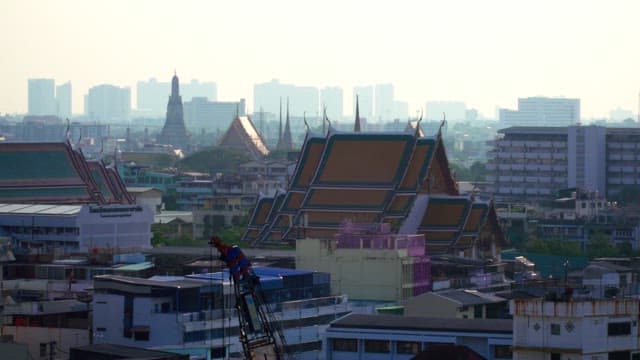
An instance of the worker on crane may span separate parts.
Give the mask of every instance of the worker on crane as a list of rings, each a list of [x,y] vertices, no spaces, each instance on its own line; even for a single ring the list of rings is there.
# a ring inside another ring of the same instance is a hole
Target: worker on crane
[[[249,276],[249,271],[251,267],[251,264],[242,251],[237,245],[230,246],[222,242],[222,240],[217,236],[213,236],[211,239],[210,244],[214,246],[220,253],[220,259],[226,263],[231,274],[236,281]]]

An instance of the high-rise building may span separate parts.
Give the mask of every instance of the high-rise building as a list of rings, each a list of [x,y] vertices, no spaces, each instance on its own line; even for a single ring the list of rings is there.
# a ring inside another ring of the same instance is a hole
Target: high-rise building
[[[185,124],[189,129],[196,130],[204,129],[211,132],[219,131],[226,131],[233,120],[235,116],[242,116],[246,115],[246,103],[244,98],[236,102],[229,101],[225,102],[210,101],[206,98],[202,97],[195,97],[190,101],[184,101],[184,118]]]
[[[175,73],[172,79],[171,94],[167,105],[166,120],[162,130],[157,140],[158,143],[163,144],[169,144],[175,147],[183,149],[188,145],[188,136],[183,115],[183,104],[179,89],[179,80]]]
[[[343,92],[342,88],[338,87],[324,87],[320,92],[321,104],[326,107],[327,116],[331,119],[341,119],[343,115]]]
[[[28,79],[28,115],[57,115],[55,93],[55,83],[54,79]]]
[[[196,79],[192,79],[189,83],[185,83],[181,85],[181,95],[184,102],[191,101],[195,97],[204,97],[213,102],[217,101],[217,84],[214,82],[200,82]]]
[[[158,82],[154,77],[146,81],[137,81],[137,110],[143,114],[150,116],[163,116],[166,110],[166,96],[171,90],[171,85],[167,82]],[[181,96],[185,105],[195,97],[206,98],[206,100],[215,102],[217,99],[217,84],[214,82],[200,82],[197,80],[191,80],[191,82],[181,85]]]
[[[356,96],[358,96],[359,104],[359,112],[360,118],[364,118],[368,120],[372,119],[373,113],[373,101],[374,99],[373,86],[357,86],[353,88],[353,105],[356,101]]]
[[[375,84],[375,117],[379,122],[392,120],[394,116],[393,117],[394,97],[394,91],[393,84],[390,83],[386,84]]]
[[[56,92],[57,116],[64,119],[72,117],[72,87],[70,82],[68,82],[63,84],[56,87]]]
[[[640,128],[606,128],[598,126],[570,126],[568,127],[512,127],[500,130],[501,138],[492,142],[493,148],[489,153],[487,168],[492,174],[485,179],[491,183],[487,190],[499,198],[507,199],[530,198],[552,198],[557,190],[576,187],[597,192],[613,198],[627,185],[640,185],[640,181],[636,171],[640,166],[637,155],[636,144],[640,142]]]
[[[452,123],[460,122],[464,122],[466,118],[466,105],[464,102],[456,101],[428,101],[426,104],[426,109],[425,120],[430,121],[441,121],[444,119]]]
[[[535,97],[530,97],[528,98],[518,98],[518,110],[503,109],[499,109],[499,120],[502,127],[517,126],[569,126],[578,124],[580,121],[580,99]]]
[[[407,102],[399,101],[394,101],[393,104],[393,119],[405,119],[408,115],[409,117],[409,107]]]
[[[91,120],[116,122],[127,120],[131,109],[131,95],[129,87],[119,87],[107,84],[103,84],[90,88],[85,98],[85,113]]]
[[[258,84],[254,84],[254,110],[263,109],[264,112],[275,114],[279,111],[279,107],[280,99],[289,98],[290,102],[290,109],[292,116],[302,116],[306,113],[307,117],[319,116],[319,93],[317,88],[308,86],[299,86],[288,84],[282,84],[279,80],[275,79],[270,82]]]
[[[154,78],[152,78],[147,81],[137,81],[137,102],[136,109],[143,114],[150,116],[163,116],[166,110],[166,97],[169,92],[170,94],[170,84],[167,82],[159,82]]]

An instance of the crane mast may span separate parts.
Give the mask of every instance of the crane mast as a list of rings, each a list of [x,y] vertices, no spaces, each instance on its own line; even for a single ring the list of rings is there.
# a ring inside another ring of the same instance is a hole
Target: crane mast
[[[276,322],[270,307],[265,302],[260,287],[260,280],[253,270],[250,262],[239,247],[227,245],[217,236],[213,236],[209,244],[216,248],[220,254],[220,258],[226,265],[230,274],[235,296],[235,306],[238,314],[239,324],[239,336],[243,349],[245,359],[256,360],[279,360],[292,358],[285,351],[285,340]]]

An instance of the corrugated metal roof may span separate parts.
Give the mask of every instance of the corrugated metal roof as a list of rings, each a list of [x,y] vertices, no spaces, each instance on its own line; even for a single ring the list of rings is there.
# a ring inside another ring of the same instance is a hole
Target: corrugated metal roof
[[[55,215],[67,215],[76,214],[80,212],[83,206],[79,205],[43,205],[33,204],[29,205],[25,204],[0,204],[0,213],[7,214],[32,214]]]

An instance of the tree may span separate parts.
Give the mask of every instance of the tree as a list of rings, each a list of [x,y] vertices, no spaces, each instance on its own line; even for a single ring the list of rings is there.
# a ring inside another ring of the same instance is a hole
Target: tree
[[[470,172],[472,181],[478,182],[479,181],[485,181],[488,173],[485,163],[479,161],[475,161],[470,167]]]
[[[614,245],[611,241],[610,237],[602,232],[599,231],[592,233],[587,244],[586,249],[587,256],[590,258],[605,257],[614,257],[620,255],[620,249]]]
[[[229,149],[221,147],[215,147],[210,149],[205,150],[194,153],[178,162],[177,167],[183,171],[193,171],[213,174],[220,173],[238,172],[238,165],[250,161],[251,157],[248,153],[233,149]]]

